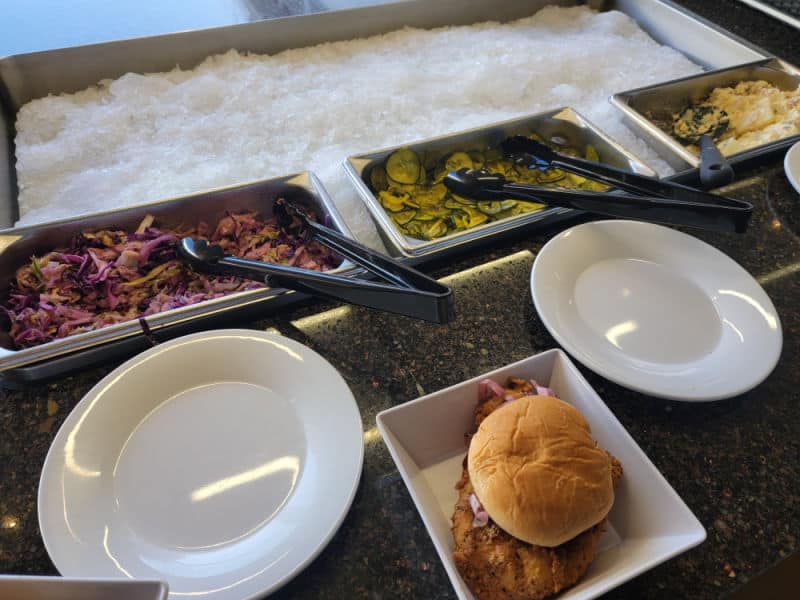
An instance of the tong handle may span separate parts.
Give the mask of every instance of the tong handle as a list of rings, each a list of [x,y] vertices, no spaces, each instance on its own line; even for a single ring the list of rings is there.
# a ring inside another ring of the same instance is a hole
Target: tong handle
[[[569,207],[580,208],[575,203],[580,202],[588,211],[615,216],[633,216],[670,224],[680,224],[720,231],[741,233],[746,230],[753,208],[750,203],[714,194],[680,184],[634,173],[592,161],[559,153],[538,141],[522,136],[514,136],[503,142],[504,152],[513,155],[528,155],[533,162],[528,164],[530,168],[554,167],[605,183],[615,188],[632,193],[640,198],[610,193],[603,196],[609,200],[598,205],[595,199],[587,197],[580,199],[573,193],[569,194],[573,200],[563,199]],[[562,206],[555,197],[551,199],[550,204]],[[548,197],[544,190],[540,195]]]
[[[720,201],[720,197],[708,193],[688,186],[635,173],[601,163],[560,153],[537,141],[521,136],[515,136],[506,141],[509,153],[525,152],[536,158],[538,163],[545,163],[551,167],[570,172],[586,178],[601,182],[618,189],[645,196],[656,196],[681,201],[708,202]]]
[[[348,278],[331,274],[277,264],[267,263],[229,256],[225,256],[213,263],[217,270],[254,279],[263,279],[268,286],[285,288],[372,308],[438,323],[446,323],[454,319],[452,289],[418,272],[417,280],[425,283],[426,289],[405,286],[401,287],[382,283]]]
[[[709,194],[703,191],[676,183],[666,181],[627,171],[603,164],[579,158],[559,155],[557,159],[552,161],[552,166],[559,168],[631,193],[647,196],[655,196],[679,201],[684,200],[689,200],[697,202],[708,202]]]
[[[717,231],[742,233],[746,230],[752,209],[733,210],[727,206],[709,204],[657,197],[635,196],[618,193],[595,192],[548,188],[512,183],[506,183],[501,189],[493,192],[499,198],[510,198],[545,203],[549,205],[575,209],[616,217],[639,219],[673,225],[683,225],[708,229]]]
[[[709,135],[703,135],[700,139],[700,155],[699,176],[702,188],[714,188],[729,184],[734,180],[735,176],[734,170]]]
[[[409,268],[400,262],[375,252],[365,246],[346,237],[333,230],[310,219],[306,218],[306,224],[309,234],[308,238],[317,240],[368,271],[399,286],[407,288],[413,288],[420,283],[419,272]]]
[[[410,289],[435,285],[443,287],[434,280],[409,267],[397,260],[374,251],[358,242],[308,217],[301,208],[286,201],[284,206],[303,220],[306,227],[308,239],[316,240],[334,250],[339,254],[372,273],[396,285]]]

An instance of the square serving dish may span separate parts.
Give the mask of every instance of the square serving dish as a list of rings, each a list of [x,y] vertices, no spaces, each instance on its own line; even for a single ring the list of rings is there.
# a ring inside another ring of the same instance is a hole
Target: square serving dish
[[[8,576],[0,575],[0,598],[18,600],[168,600],[168,587],[164,582],[123,579],[86,579],[49,576]]]
[[[397,228],[372,191],[368,182],[371,169],[382,164],[391,153],[404,147],[428,156],[439,157],[455,151],[481,151],[498,146],[506,138],[515,135],[527,135],[534,132],[546,141],[560,138],[567,146],[584,147],[589,143],[598,151],[601,162],[641,174],[654,175],[651,169],[571,108],[560,109],[495,123],[481,127],[350,157],[344,163],[347,174],[365,203],[390,253],[396,256],[416,258],[464,247],[500,234],[535,224],[545,224],[574,215],[577,211],[561,208],[546,208],[490,222],[428,241],[413,238],[405,235]]]
[[[706,537],[705,529],[587,382],[562,350],[553,349],[382,412],[377,415],[377,425],[430,535],[459,598],[469,600],[475,598],[460,576],[452,559],[454,544],[450,529],[451,519],[457,496],[455,485],[460,477],[467,446],[464,435],[474,430],[474,409],[477,403],[479,382],[487,376],[503,384],[511,376],[534,380],[552,388],[558,397],[579,409],[586,418],[599,445],[617,457],[623,465],[624,475],[616,490],[616,498],[594,560],[579,583],[558,596],[562,600],[594,598],[703,541]]]
[[[643,138],[676,170],[700,166],[699,158],[657,124],[670,122],[671,115],[703,100],[714,88],[731,86],[743,81],[764,80],[783,90],[796,90],[800,84],[800,71],[780,59],[768,58],[732,67],[719,69],[662,83],[622,92],[612,96],[609,101],[623,113],[623,119],[630,128]],[[728,156],[743,159],[757,156],[762,146]],[[793,136],[782,141],[787,149],[799,136]]]
[[[265,217],[271,215],[275,200],[282,197],[316,215],[319,221],[347,236],[352,235],[322,185],[312,172],[302,173],[242,184],[156,202],[33,226],[0,230],[0,300],[5,300],[16,270],[33,256],[39,256],[56,248],[67,245],[76,233],[111,228],[134,231],[145,215],[154,215],[157,226],[195,225],[204,220],[212,229],[228,211],[256,211]],[[6,378],[27,381],[48,377],[114,357],[122,357],[145,349],[150,346],[149,335],[154,335],[159,341],[223,323],[225,318],[263,315],[266,310],[287,303],[300,296],[281,289],[264,288],[244,291],[151,315],[146,318],[147,333],[138,318],[22,349],[12,349],[9,339],[0,339],[0,370]],[[345,274],[354,270],[350,263],[344,263],[331,273]]]

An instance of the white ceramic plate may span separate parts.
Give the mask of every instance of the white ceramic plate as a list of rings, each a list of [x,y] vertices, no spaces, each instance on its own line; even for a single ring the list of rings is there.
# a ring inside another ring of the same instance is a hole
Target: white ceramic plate
[[[558,596],[559,600],[587,600],[601,595],[641,573],[702,542],[706,536],[704,528],[562,351],[551,350],[382,412],[377,417],[377,425],[430,535],[460,600],[474,600],[474,596],[459,575],[452,558],[454,544],[450,529],[457,493],[454,487],[461,475],[463,458],[467,450],[465,434],[474,431],[474,409],[477,403],[479,381],[487,376],[503,384],[510,376],[531,379],[552,388],[558,397],[578,408],[586,418],[597,441],[621,461],[625,473],[615,492],[615,501],[608,519],[606,531],[599,543],[597,554],[584,577],[576,585]]]
[[[303,345],[282,336],[247,330],[219,330],[186,336],[159,345],[121,365],[91,389],[68,416],[52,444],[43,468],[39,492],[40,529],[49,555],[62,575],[78,577],[127,577],[168,581],[171,598],[198,596],[210,600],[240,600],[260,597],[288,581],[310,562],[332,537],[350,507],[360,477],[363,455],[363,436],[360,414],[347,384],[327,361]]]
[[[717,400],[741,394],[763,381],[776,365],[783,344],[779,317],[767,294],[745,270],[726,255],[698,239],[666,227],[637,221],[595,221],[573,227],[550,240],[542,249],[534,262],[531,278],[533,300],[541,320],[559,344],[580,362],[607,378],[626,387],[658,397],[690,401]]]
[[[800,141],[791,147],[785,156],[784,163],[785,172],[788,179],[798,193],[800,194]]]

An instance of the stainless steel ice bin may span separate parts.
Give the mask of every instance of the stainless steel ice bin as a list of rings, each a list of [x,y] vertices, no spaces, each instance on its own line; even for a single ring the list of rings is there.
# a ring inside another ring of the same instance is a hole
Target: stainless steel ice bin
[[[140,73],[168,71],[177,66],[189,70],[209,56],[232,49],[261,53],[276,53],[286,49],[385,33],[405,26],[427,28],[455,25],[466,25],[488,20],[507,21],[529,16],[545,6],[586,4],[599,10],[619,10],[629,15],[658,42],[673,47],[706,68],[719,68],[764,58],[764,51],[691,13],[668,0],[590,0],[584,2],[569,0],[438,0],[404,0],[398,2],[213,28],[10,56],[0,58],[0,216],[0,227],[11,227],[18,217],[14,146],[16,112],[28,101],[48,95],[79,91],[106,78],[117,78],[129,72]]]

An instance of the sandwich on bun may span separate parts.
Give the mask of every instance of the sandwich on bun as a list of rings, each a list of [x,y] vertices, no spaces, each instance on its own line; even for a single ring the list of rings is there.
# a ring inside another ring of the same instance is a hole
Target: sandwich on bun
[[[530,394],[542,389],[534,383],[512,378],[506,390],[495,384],[476,410],[477,430],[471,439],[461,479],[452,530],[456,544],[454,558],[460,574],[480,600],[506,599],[539,600],[574,584],[585,572],[591,562],[607,516],[614,501],[614,485],[623,473],[617,460],[598,446],[584,417],[576,408],[552,396]]]

